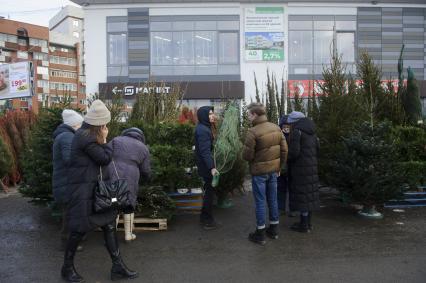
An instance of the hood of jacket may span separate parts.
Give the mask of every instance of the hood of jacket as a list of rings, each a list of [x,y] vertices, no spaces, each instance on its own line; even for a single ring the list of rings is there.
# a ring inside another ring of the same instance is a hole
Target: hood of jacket
[[[288,121],[288,119],[289,115],[284,115],[280,118],[279,122],[279,126],[281,129],[284,124],[289,124]]]
[[[309,135],[311,135],[315,134],[315,131],[316,127],[314,123],[311,119],[307,118],[302,118],[293,124],[295,129],[298,129],[303,132]]]
[[[208,127],[211,127],[211,124],[209,120],[209,114],[210,110],[214,111],[214,107],[212,106],[202,106],[202,107],[198,109],[197,114],[198,122]]]
[[[143,131],[138,128],[134,127],[126,129],[120,134],[123,136],[125,136],[133,138],[138,140],[142,142],[143,143],[145,143],[145,137]]]
[[[54,140],[58,135],[59,135],[65,132],[69,132],[74,134],[75,132],[75,131],[71,126],[64,124],[60,124],[55,130],[52,135]]]

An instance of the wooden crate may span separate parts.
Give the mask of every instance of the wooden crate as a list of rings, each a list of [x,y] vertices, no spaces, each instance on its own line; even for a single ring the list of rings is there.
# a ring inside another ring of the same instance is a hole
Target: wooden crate
[[[187,193],[183,194],[179,193],[168,193],[169,197],[173,199],[176,205],[177,210],[178,212],[189,213],[193,213],[197,214],[201,212],[203,200],[203,194],[201,193]]]
[[[167,230],[167,219],[155,219],[139,217],[135,216],[134,221],[134,226],[133,231],[156,231]],[[122,217],[121,216],[117,227],[117,231],[124,231],[124,222]]]

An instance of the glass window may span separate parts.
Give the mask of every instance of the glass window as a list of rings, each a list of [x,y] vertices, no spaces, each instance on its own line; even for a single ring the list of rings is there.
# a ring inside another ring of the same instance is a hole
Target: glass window
[[[217,29],[220,30],[239,30],[240,28],[240,22],[238,21],[218,21],[217,24]]]
[[[111,22],[107,23],[107,28],[108,32],[124,32],[128,30],[127,23],[128,22]]]
[[[194,30],[194,22],[190,21],[176,21],[178,22],[173,22],[173,30],[178,30],[176,31],[185,30]]]
[[[79,33],[77,32],[73,32],[73,36],[77,38],[79,38]]]
[[[172,23],[170,22],[151,22],[150,25],[150,30],[153,31],[170,31],[172,28]]]
[[[217,33],[214,31],[197,31],[194,38],[195,44],[195,56],[196,64],[217,64]]]
[[[47,40],[39,40],[39,46],[46,48],[47,48]]]
[[[314,63],[317,64],[326,64],[330,63],[331,56],[333,48],[332,43],[333,45],[333,31],[315,31],[314,34]]]
[[[21,59],[28,59],[28,52],[24,51],[18,51],[17,53],[17,57]]]
[[[238,64],[239,60],[239,50],[238,33],[219,33],[219,64]]]
[[[173,32],[173,52],[174,50],[173,59],[174,65],[194,65],[194,32]]]
[[[336,39],[337,51],[340,57],[341,55],[342,57],[342,62],[349,63],[351,63],[355,61],[355,52],[354,37],[354,33],[337,33],[336,35]]]
[[[333,30],[334,26],[334,21],[314,21],[314,29],[317,30]]]
[[[46,61],[50,59],[47,58],[49,58],[48,54],[45,53],[35,52],[33,54],[33,59],[38,60]]]
[[[173,59],[172,40],[172,32],[151,32],[151,65],[173,65],[172,57]]]
[[[127,65],[127,37],[126,33],[121,33],[119,34],[109,34],[108,36],[109,48],[109,64],[112,65]]]
[[[289,31],[289,58],[290,64],[313,64],[312,51],[313,40],[312,35],[312,31]]]
[[[0,41],[7,41],[7,35],[2,33],[0,33]]]
[[[59,63],[63,65],[68,65],[68,58],[63,57],[59,57]]]
[[[79,21],[77,20],[73,20],[73,25],[74,27],[78,27],[79,25]]]
[[[312,24],[314,22],[310,21],[290,21],[289,24],[289,30],[312,30],[313,27]]]
[[[336,30],[356,30],[356,21],[336,21]]]
[[[22,46],[27,46],[27,40],[23,39],[18,39],[18,44]]]
[[[45,80],[38,80],[37,82],[37,86],[43,88],[48,88],[49,86],[49,82]]]
[[[68,60],[67,64],[71,66],[76,66],[76,59],[72,58],[67,58],[67,62]]]
[[[195,23],[195,30],[216,30],[216,21],[198,21],[196,22]]]
[[[14,35],[7,35],[7,40],[8,42],[17,43],[18,37]]]

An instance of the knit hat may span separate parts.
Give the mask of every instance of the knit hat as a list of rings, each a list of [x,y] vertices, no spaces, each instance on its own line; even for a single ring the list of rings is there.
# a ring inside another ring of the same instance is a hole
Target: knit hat
[[[110,112],[105,105],[101,100],[95,100],[92,104],[84,118],[84,122],[85,122],[90,125],[95,126],[100,126],[105,125],[109,123],[111,119],[111,115]]]
[[[62,113],[62,115],[63,123],[67,125],[72,127],[78,125],[82,124],[83,120],[83,118],[80,114],[73,110],[68,109],[64,109]]]
[[[291,124],[289,123],[294,123],[301,119],[301,118],[305,118],[305,116],[302,112],[296,111],[292,111],[289,115],[289,116],[287,120],[288,123]]]

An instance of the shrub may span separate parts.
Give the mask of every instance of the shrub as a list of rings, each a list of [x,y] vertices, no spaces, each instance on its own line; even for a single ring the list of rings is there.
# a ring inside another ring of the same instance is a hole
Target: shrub
[[[138,203],[136,208],[136,212],[143,217],[154,218],[166,218],[170,220],[174,214],[176,207],[174,201],[163,191],[161,187],[157,187],[153,187],[141,188],[138,195]]]

